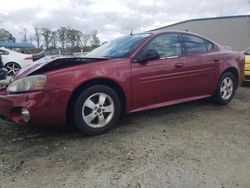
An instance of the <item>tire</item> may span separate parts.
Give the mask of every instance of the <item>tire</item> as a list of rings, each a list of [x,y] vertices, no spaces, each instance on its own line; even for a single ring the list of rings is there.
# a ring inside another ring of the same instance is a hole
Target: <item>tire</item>
[[[216,103],[220,105],[225,105],[229,103],[233,98],[235,94],[236,88],[236,80],[235,76],[231,73],[229,72],[225,72],[220,78],[217,87],[216,92],[214,98]]]
[[[111,88],[107,86],[103,85],[96,85],[91,87],[90,87],[83,91],[81,93],[76,100],[73,111],[73,120],[76,126],[84,133],[88,135],[97,135],[102,134],[111,129],[115,126],[119,119],[121,112],[121,102],[117,93]]]
[[[4,67],[6,68],[8,72],[8,76],[12,76],[16,74],[21,68],[22,67],[18,64],[14,62],[11,62],[7,63]]]

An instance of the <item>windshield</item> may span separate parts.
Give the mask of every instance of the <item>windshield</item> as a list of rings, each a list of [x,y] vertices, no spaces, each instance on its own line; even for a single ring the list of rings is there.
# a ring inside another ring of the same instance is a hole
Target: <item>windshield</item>
[[[152,34],[135,34],[137,35],[133,35],[122,37],[117,39],[106,43],[95,49],[86,55],[86,57],[90,57],[113,58],[124,58],[129,57],[132,52],[150,36]]]

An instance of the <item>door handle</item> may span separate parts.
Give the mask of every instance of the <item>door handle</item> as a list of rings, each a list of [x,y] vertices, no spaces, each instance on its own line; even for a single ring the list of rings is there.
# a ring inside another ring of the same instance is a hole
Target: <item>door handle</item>
[[[212,60],[215,62],[219,62],[220,60],[220,59],[216,57]]]
[[[182,63],[179,63],[175,64],[176,69],[177,68],[180,68],[184,66],[184,64]]]

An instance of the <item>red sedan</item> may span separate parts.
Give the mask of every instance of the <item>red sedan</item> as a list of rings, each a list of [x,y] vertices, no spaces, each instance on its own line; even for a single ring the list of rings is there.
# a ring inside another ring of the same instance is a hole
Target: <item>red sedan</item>
[[[32,65],[22,70],[14,77],[6,88],[0,91],[0,109],[1,119],[13,122],[21,126],[31,125],[35,126],[48,125],[75,125],[83,132],[89,135],[101,134],[115,126],[120,116],[124,112],[128,113],[166,106],[213,96],[216,102],[223,105],[229,103],[232,99],[238,86],[244,81],[244,56],[240,53],[226,51],[216,43],[206,38],[187,32],[167,31],[165,32],[154,32],[131,35],[114,40],[103,45],[81,58],[72,57],[44,58]]]

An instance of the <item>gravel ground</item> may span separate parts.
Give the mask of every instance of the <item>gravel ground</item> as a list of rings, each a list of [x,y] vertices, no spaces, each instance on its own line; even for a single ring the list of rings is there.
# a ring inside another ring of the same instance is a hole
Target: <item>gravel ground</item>
[[[105,188],[118,187],[130,188],[151,187],[194,187],[250,187],[250,86],[246,86],[239,89],[234,100],[228,106],[216,106],[209,100],[204,100],[143,112],[127,115],[121,120],[118,127],[104,135],[93,137],[87,137],[76,131],[68,131],[62,128],[25,129],[1,124],[0,129],[0,188],[13,187],[97,187]]]

